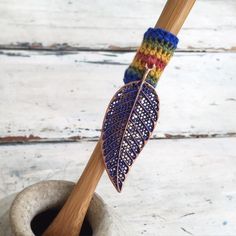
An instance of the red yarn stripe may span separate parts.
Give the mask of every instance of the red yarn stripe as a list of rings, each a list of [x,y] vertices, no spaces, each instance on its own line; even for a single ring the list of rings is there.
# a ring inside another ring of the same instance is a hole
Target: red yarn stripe
[[[147,63],[148,65],[148,67],[152,67],[155,64],[157,68],[161,68],[159,69],[164,70],[165,67],[167,63],[166,63],[159,59],[154,56],[148,55],[144,55],[143,53],[139,52],[137,52],[136,57],[135,59],[140,60],[141,60],[141,62],[145,64]]]

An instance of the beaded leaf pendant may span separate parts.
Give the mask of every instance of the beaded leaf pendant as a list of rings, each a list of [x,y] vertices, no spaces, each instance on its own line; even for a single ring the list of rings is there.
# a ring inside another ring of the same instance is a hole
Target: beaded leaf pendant
[[[141,81],[130,82],[117,91],[113,97],[107,109],[103,123],[101,141],[102,139],[102,149],[105,166],[108,174],[113,184],[119,193],[122,189],[122,187],[130,168],[135,160],[150,137],[151,134],[155,127],[158,118],[159,102],[156,92],[153,86],[146,82],[146,77],[153,68],[148,68],[146,65],[146,70]]]

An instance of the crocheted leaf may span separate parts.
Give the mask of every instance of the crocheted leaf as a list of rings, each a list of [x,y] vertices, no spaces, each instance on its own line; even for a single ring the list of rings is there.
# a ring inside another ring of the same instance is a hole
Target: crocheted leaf
[[[121,190],[129,169],[149,138],[154,128],[158,118],[159,103],[157,94],[152,86],[146,82],[136,81],[137,82],[132,82],[125,85],[114,95],[109,105],[103,122],[102,135],[102,148],[105,165],[108,174],[113,184],[119,193]]]

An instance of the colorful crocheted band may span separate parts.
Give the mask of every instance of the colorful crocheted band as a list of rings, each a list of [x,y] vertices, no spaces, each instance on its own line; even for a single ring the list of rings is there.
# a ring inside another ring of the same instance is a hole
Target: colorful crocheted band
[[[150,84],[155,87],[159,79],[161,74],[168,63],[174,52],[177,46],[178,42],[178,38],[171,33],[159,28],[153,29],[155,28],[149,28],[144,35],[143,41],[134,58],[131,64],[125,72],[124,79],[125,84],[133,81],[137,81],[141,79],[145,71],[145,67],[146,63],[150,68],[155,64],[156,68],[151,71],[148,76],[146,80]]]

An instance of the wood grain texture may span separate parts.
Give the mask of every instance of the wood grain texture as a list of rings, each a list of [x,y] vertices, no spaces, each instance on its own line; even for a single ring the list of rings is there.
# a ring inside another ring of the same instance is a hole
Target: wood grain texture
[[[87,49],[131,50],[140,44],[143,33],[147,28],[154,25],[156,21],[156,16],[160,14],[165,4],[165,0],[157,0],[154,2],[151,0],[139,1],[131,0],[127,1],[123,0],[98,0],[94,5],[94,1],[78,0],[79,1],[71,0],[66,1],[60,0],[24,0],[20,1],[14,0],[0,0],[0,29],[1,29],[0,42],[1,48],[42,49]],[[179,46],[179,50],[199,50],[203,51],[208,50],[231,50],[235,51],[236,43],[235,25],[236,19],[235,8],[236,10],[236,0],[198,0],[182,31],[180,32],[179,37],[181,40]]]
[[[25,145],[0,145],[0,199],[33,183],[46,179],[66,179],[76,181],[95,145],[91,140],[98,139],[105,108],[114,92],[123,84],[122,79],[124,71],[135,53],[116,53],[117,50],[132,51],[140,44],[144,31],[156,22],[156,16],[161,13],[165,0],[157,0],[154,7],[152,0],[139,1],[109,0],[87,1],[71,1],[0,0],[0,48],[5,49],[0,52],[0,143],[23,142],[61,142],[86,140],[90,142]],[[134,236],[143,235],[185,235],[234,236],[236,231],[235,224],[236,215],[234,210],[236,206],[235,184],[236,180],[235,164],[235,138],[204,139],[200,137],[235,136],[236,102],[235,66],[236,38],[236,0],[198,0],[193,10],[179,35],[180,41],[178,50],[186,53],[177,53],[164,72],[157,89],[161,102],[161,114],[154,138],[167,138],[167,140],[153,140],[147,146],[130,174],[129,179],[122,195],[117,195],[108,182],[108,178],[104,176],[97,190],[111,207],[128,221],[134,232]],[[8,50],[13,48],[29,50]],[[52,51],[35,52],[44,49]],[[188,137],[195,139],[179,139]]]
[[[41,141],[70,141],[82,139],[98,139],[106,107],[115,91],[123,85],[123,73],[135,54],[133,53],[84,52],[57,55],[48,52],[2,51],[0,58],[1,65],[0,70],[0,92],[1,96],[0,103],[0,132],[1,142],[22,141],[26,142],[30,140]],[[235,122],[236,118],[236,80],[235,53],[176,53],[163,74],[157,87],[157,92],[160,99],[160,119],[154,134],[154,138],[188,137],[227,136],[236,134]]]
[[[235,190],[236,180],[236,153],[235,149],[236,138],[216,138],[212,139],[193,139],[171,140],[152,140],[148,143],[130,174],[123,192],[119,196],[111,186],[107,175],[103,176],[97,190],[109,206],[113,207],[116,212],[121,215],[123,219],[129,222],[128,227],[133,230],[133,236],[147,235],[151,236],[158,235],[167,236],[171,235],[182,236],[189,235],[184,229],[196,236],[206,235],[211,236],[234,236],[236,231],[235,225],[236,211],[236,194]],[[0,147],[0,199],[40,180],[55,179],[62,179],[75,181],[84,168],[88,158],[95,146],[96,142],[80,142],[76,143],[52,144],[22,145],[8,145]]]
[[[157,22],[155,27],[164,29],[174,34],[175,35],[177,35],[182,27],[194,4],[196,0],[186,0],[182,1],[174,0],[168,0]]]

